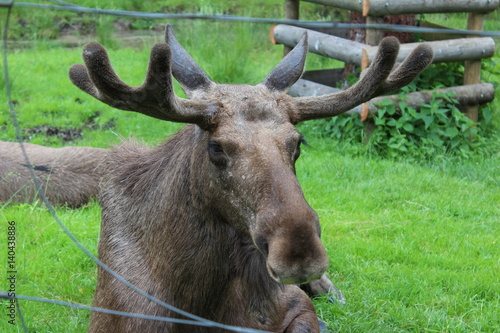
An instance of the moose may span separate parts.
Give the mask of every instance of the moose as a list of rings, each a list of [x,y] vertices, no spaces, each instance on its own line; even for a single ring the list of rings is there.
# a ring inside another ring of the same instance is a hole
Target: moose
[[[326,251],[320,240],[321,234],[318,216],[306,201],[296,176],[295,167],[304,139],[295,127],[298,123],[314,119],[334,117],[376,96],[391,92],[411,82],[432,60],[432,50],[426,45],[419,46],[400,64],[395,64],[399,48],[398,40],[389,36],[380,43],[378,54],[356,84],[341,93],[312,97],[291,97],[285,93],[302,75],[308,49],[307,33],[259,85],[218,84],[212,81],[174,37],[171,27],[167,25],[164,42],[153,45],[145,81],[141,86],[133,87],[123,82],[114,71],[104,46],[90,42],[83,50],[84,64],[73,65],[69,73],[71,81],[80,89],[97,99],[120,110],[133,111],[162,120],[188,124],[169,140],[155,148],[148,148],[129,141],[107,152],[98,164],[102,173],[99,198],[102,209],[102,220],[98,251],[100,260],[126,280],[158,299],[201,317],[225,324],[273,332],[320,332],[319,324],[312,301],[297,285],[322,279],[329,263]],[[119,282],[99,266],[93,306],[101,308],[165,317],[182,318],[178,314],[146,299]],[[220,329],[185,325],[92,312],[89,332],[216,332]],[[188,98],[181,98],[174,94],[172,76],[181,84]]]

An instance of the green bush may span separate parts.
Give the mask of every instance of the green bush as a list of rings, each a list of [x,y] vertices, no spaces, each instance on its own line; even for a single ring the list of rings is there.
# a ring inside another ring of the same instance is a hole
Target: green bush
[[[405,153],[427,159],[448,154],[467,157],[474,148],[478,148],[484,142],[484,138],[479,134],[481,130],[478,126],[457,108],[457,102],[451,93],[434,93],[432,99],[429,104],[422,105],[419,111],[405,103],[405,93],[400,93],[400,102],[396,103],[401,112],[397,114],[396,105],[387,99],[378,105],[380,109],[373,119],[376,126],[369,140],[369,145],[380,154],[395,157]]]
[[[459,110],[457,102],[452,93],[435,93],[431,101],[417,110],[405,103],[406,95],[411,92],[421,90],[431,90],[440,88],[460,85],[463,77],[463,65],[456,63],[436,64],[431,66],[423,72],[410,84],[399,92],[399,101],[397,105],[387,99],[377,104],[379,111],[370,118],[376,126],[367,141],[365,135],[365,124],[359,120],[359,115],[348,115],[319,121],[315,127],[325,135],[334,139],[360,143],[366,140],[368,152],[377,156],[425,159],[425,160],[446,155],[468,157],[474,152],[481,152],[488,151],[487,137],[493,133],[492,109],[488,106],[483,106],[480,115],[480,121],[475,123]]]

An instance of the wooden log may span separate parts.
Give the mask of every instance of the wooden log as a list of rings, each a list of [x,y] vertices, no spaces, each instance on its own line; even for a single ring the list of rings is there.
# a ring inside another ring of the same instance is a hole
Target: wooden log
[[[304,32],[308,31],[309,51],[321,55],[348,63],[361,64],[362,49],[365,47],[365,44],[360,43],[306,29],[293,26],[280,24],[275,26],[271,30],[271,41],[276,44],[282,44],[293,47],[297,44]]]
[[[480,82],[481,70],[481,60],[466,60],[464,66],[464,84],[474,84]],[[475,13],[469,13],[468,16],[467,30],[475,30],[482,31],[483,29],[484,15]],[[468,117],[475,122],[479,121],[478,120],[478,106],[468,106],[465,111]]]
[[[412,92],[407,94],[404,102],[410,106],[418,110],[421,106],[430,102],[436,93],[447,93],[452,92],[454,95],[453,99],[457,100],[459,106],[464,107],[472,105],[482,105],[491,102],[494,98],[494,93],[495,93],[493,85],[489,83],[480,83],[476,84],[444,88],[433,90]],[[391,95],[387,96],[383,96],[372,99],[369,103],[370,105],[370,112],[373,113],[376,108],[375,104],[379,103],[386,99],[396,104],[401,101],[398,95]]]
[[[333,7],[355,11],[361,12],[363,7],[362,5],[362,1],[360,0],[303,0],[305,1],[313,3],[320,4]]]
[[[285,0],[285,18],[288,19],[292,19],[296,20],[299,19],[300,0]]]
[[[341,92],[341,89],[335,88],[305,79],[299,79],[289,90],[288,94],[294,97],[311,96],[318,96]]]
[[[425,42],[428,45],[433,49],[434,53],[433,63],[446,62],[462,62],[468,60],[477,60],[490,57],[494,54],[495,48],[495,43],[493,39],[489,37],[477,37],[473,38],[465,38],[439,41]],[[421,43],[409,43],[400,45],[400,50],[398,56],[397,61],[401,62],[410,54],[413,49]],[[373,59],[377,51],[377,47],[370,47],[366,49],[369,61]]]
[[[310,30],[342,38],[349,39],[350,28],[346,28],[331,26],[333,27],[308,27],[307,24],[302,25],[299,23],[293,26],[305,28]],[[331,22],[334,23],[340,23],[347,24],[351,22],[333,21]]]
[[[373,46],[374,46],[378,45],[383,38],[384,36],[384,31],[379,29],[366,29],[366,44]],[[378,16],[376,17],[372,16],[368,16],[366,22],[368,24],[383,24],[384,20],[382,16]]]
[[[344,68],[333,68],[335,69],[313,70],[309,71],[305,71],[302,76],[303,79],[311,81],[332,87],[336,87],[337,83],[342,81],[344,77]]]
[[[430,1],[424,0],[369,0],[369,8],[366,14],[375,16],[382,15],[407,14],[440,13],[463,12],[479,12],[483,13],[495,10],[499,4],[499,0],[475,0],[472,4],[470,0],[434,0]]]
[[[318,54],[360,66],[362,61],[362,55],[364,48],[369,62],[373,59],[377,51],[378,47],[375,46],[371,47],[364,44],[320,33],[303,28],[286,25],[277,25],[272,28],[271,33],[273,43],[287,45],[291,47],[295,46],[304,32],[308,31],[309,41],[309,51]],[[490,57],[494,54],[495,48],[495,43],[493,39],[489,37],[475,37],[450,40],[426,42],[434,50],[434,63],[443,62],[462,62],[468,60],[477,60]],[[400,45],[400,51],[398,55],[398,61],[402,62],[419,43],[409,43]]]
[[[459,106],[465,107],[472,105],[481,105],[490,102],[494,99],[494,88],[492,84],[488,83],[481,83],[477,84],[460,86],[433,90],[408,93],[404,101],[408,105],[418,110],[425,104],[429,103],[435,93],[442,93],[453,92],[455,96],[453,98],[458,101]],[[289,94],[294,97],[309,96],[319,96],[327,94],[336,93],[340,92],[341,90],[316,83],[308,80],[300,79],[290,89]],[[401,100],[399,95],[388,95],[374,98],[367,103],[370,115],[376,113],[378,109],[377,104],[387,99],[397,105]],[[362,114],[362,107],[358,106],[348,111],[345,114],[351,114],[355,113]]]
[[[494,10],[500,5],[500,0],[477,0],[473,1],[467,0],[434,0],[430,1],[426,0],[304,0],[306,1],[349,10],[363,12],[365,16],[380,16],[385,15],[408,14],[440,13],[463,12],[486,13]]]

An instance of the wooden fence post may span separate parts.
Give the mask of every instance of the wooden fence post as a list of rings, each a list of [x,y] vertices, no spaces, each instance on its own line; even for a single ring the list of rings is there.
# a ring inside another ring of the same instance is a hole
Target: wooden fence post
[[[365,122],[365,128],[364,143],[367,144],[372,133],[376,127],[374,120],[368,117],[369,111],[368,103],[363,103],[362,108],[361,120]],[[384,32],[378,29],[366,29],[365,42],[369,45],[373,46],[377,46],[384,37]],[[363,0],[363,10],[362,12],[363,16],[366,16],[366,24],[379,24],[383,23],[383,16],[367,16],[369,12],[370,4],[370,0]],[[362,71],[368,66],[368,62],[362,62]]]
[[[298,20],[299,18],[300,0],[286,0],[285,3],[285,18],[288,19]],[[284,46],[284,56],[290,52],[292,48],[288,46]]]
[[[464,85],[475,84],[480,82],[481,66],[481,60],[469,60],[465,61],[464,68]],[[467,30],[474,30],[483,31],[484,15],[479,13],[469,13],[468,16],[467,26]],[[479,121],[478,120],[478,106],[476,105],[465,107],[465,113],[469,118],[475,122]]]

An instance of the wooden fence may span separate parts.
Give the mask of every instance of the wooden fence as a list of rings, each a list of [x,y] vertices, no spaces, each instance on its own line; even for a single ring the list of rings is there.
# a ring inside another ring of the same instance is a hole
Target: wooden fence
[[[490,102],[494,97],[494,87],[488,83],[480,83],[481,59],[491,57],[495,50],[495,43],[492,38],[471,36],[467,38],[449,39],[425,42],[431,46],[434,52],[434,63],[443,62],[464,62],[465,69],[463,86],[440,89],[441,92],[453,91],[464,112],[474,121],[478,121],[478,105]],[[366,18],[367,23],[382,23],[385,15],[463,12],[468,13],[467,30],[483,30],[484,14],[498,8],[500,0],[477,0],[472,2],[467,0],[312,0],[306,1],[348,10],[361,12]],[[383,31],[372,29],[366,29],[366,43],[362,43],[325,33],[288,25],[277,25],[271,29],[271,39],[273,43],[285,45],[288,49],[295,46],[304,32],[308,32],[310,52],[359,66],[363,69],[369,65],[377,50],[377,45],[383,37]],[[331,77],[338,77],[338,70],[329,70],[324,72],[317,71],[310,73],[306,72],[301,80],[291,89],[290,93],[297,96],[320,94],[334,92],[334,88],[324,86],[320,83],[333,84],[325,78],[324,73]],[[418,109],[418,105],[428,103],[432,97],[432,92],[417,92],[407,95],[412,105]],[[286,0],[286,19],[299,19],[299,8],[300,0]],[[377,98],[360,108],[356,108],[351,112],[359,112],[365,120],[369,113],[377,112],[373,104]],[[420,43],[405,43],[401,45],[398,61],[403,59]]]

